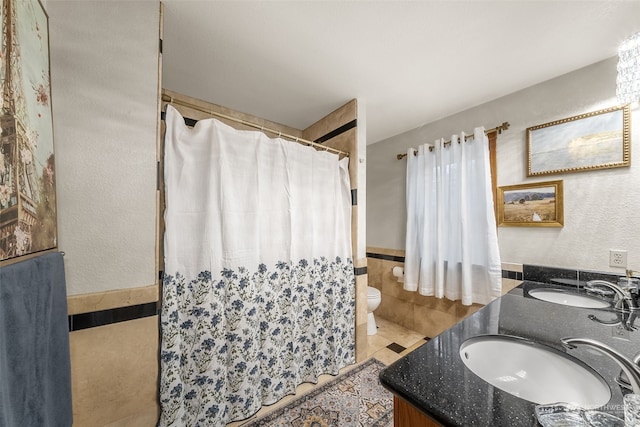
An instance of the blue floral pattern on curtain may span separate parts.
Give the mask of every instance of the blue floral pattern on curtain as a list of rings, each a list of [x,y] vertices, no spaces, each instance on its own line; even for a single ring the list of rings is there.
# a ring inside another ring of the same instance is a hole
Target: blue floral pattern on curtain
[[[162,311],[162,353],[161,404],[163,408],[161,425],[184,426],[188,425],[223,426],[229,421],[247,418],[260,409],[262,404],[270,404],[295,391],[296,386],[303,382],[315,382],[321,373],[337,374],[339,368],[355,362],[354,333],[354,272],[352,260],[336,257],[333,261],[323,258],[311,260],[300,259],[296,264],[281,261],[271,268],[261,263],[254,271],[241,267],[236,270],[226,269],[214,278],[209,270],[201,272],[196,278],[188,279],[179,274],[163,277],[164,301]]]

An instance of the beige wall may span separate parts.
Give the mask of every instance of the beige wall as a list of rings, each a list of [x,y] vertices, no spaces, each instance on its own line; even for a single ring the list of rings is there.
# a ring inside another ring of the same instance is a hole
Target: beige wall
[[[406,162],[396,160],[396,154],[405,152],[408,148],[462,131],[468,132],[477,126],[493,127],[507,120],[511,125],[510,129],[498,136],[497,149],[498,186],[560,179],[564,181],[564,208],[565,226],[561,228],[499,227],[498,236],[502,261],[518,263],[623,273],[621,269],[610,268],[608,264],[608,252],[610,248],[627,250],[629,266],[640,270],[640,215],[635,202],[640,199],[640,151],[636,148],[640,137],[640,109],[636,103],[632,113],[632,152],[631,167],[526,178],[526,128],[564,118],[616,105],[615,86],[617,58],[612,58],[464,111],[367,147],[368,174],[367,179],[368,208],[367,246],[397,249],[404,249],[405,222],[405,182]]]
[[[445,298],[439,299],[420,295],[416,292],[404,291],[403,286],[392,273],[393,266],[405,267],[403,262],[393,261],[369,257],[368,266],[369,286],[375,287],[381,291],[381,304],[374,314],[390,321],[422,334],[426,337],[432,338],[454,325],[469,315],[480,309],[482,305],[463,306],[459,301],[455,302]],[[404,257],[404,250],[397,250],[373,247],[367,247],[367,253]]]
[[[158,315],[144,318],[76,331],[70,334],[70,348],[72,367],[72,386],[74,427],[95,427],[99,426],[122,427],[151,427],[156,425],[159,415],[157,392],[158,388]]]
[[[464,306],[458,301],[451,301],[445,298],[439,299],[432,296],[424,296],[414,292],[409,292],[403,289],[403,285],[392,273],[392,268],[398,266],[404,268],[404,250],[390,249],[375,247],[367,247],[367,253],[375,255],[385,255],[397,257],[397,261],[382,259],[372,256],[368,257],[368,268],[369,286],[375,287],[381,291],[381,303],[374,316],[378,316],[424,335],[426,337],[432,338],[443,332],[484,306],[479,304]],[[520,280],[502,278],[502,293],[504,294],[520,284]],[[522,265],[503,263],[503,269],[513,272],[522,272]]]

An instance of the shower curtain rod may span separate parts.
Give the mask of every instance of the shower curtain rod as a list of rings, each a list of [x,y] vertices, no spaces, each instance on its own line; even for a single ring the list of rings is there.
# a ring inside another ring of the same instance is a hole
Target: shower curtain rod
[[[510,126],[509,122],[503,122],[502,124],[491,129],[485,130],[485,135],[492,132],[498,132],[500,135],[502,131],[507,130]],[[397,154],[397,159],[400,160],[407,156],[405,152],[404,154]],[[471,138],[475,135],[470,134],[465,136],[465,142],[469,138]],[[443,146],[450,145],[451,141],[444,141]],[[428,151],[432,151],[434,147],[430,146]],[[417,151],[414,151],[414,155],[417,155]]]
[[[311,141],[295,136],[284,133],[280,131],[273,130],[263,126],[230,116],[207,109],[194,104],[174,99],[174,97],[164,94],[162,96],[162,101],[180,105],[206,113],[216,117],[235,122],[240,124],[258,129],[263,132],[267,132],[275,134],[279,137],[282,137],[293,140],[313,147],[319,149],[332,152],[339,155],[344,155],[345,157],[349,157],[349,153]]]

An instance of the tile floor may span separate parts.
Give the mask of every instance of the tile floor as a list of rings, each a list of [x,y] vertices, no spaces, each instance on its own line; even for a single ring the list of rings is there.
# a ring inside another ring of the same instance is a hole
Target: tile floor
[[[379,317],[375,317],[379,332],[375,335],[368,336],[368,357],[373,357],[388,365],[424,344],[428,338],[421,334]]]
[[[367,358],[373,357],[386,364],[389,365],[426,342],[427,338],[417,332],[409,330],[401,326],[386,320],[382,318],[376,317],[378,329],[378,333],[374,335],[368,336],[368,347]],[[249,419],[241,421],[229,423],[226,427],[238,427],[279,407],[285,405],[296,398],[335,377],[331,375],[322,375],[319,379],[317,384],[305,383],[301,384],[296,390],[296,394],[287,396],[276,403],[272,405],[264,407],[255,415]],[[344,367],[340,372],[340,374],[352,369],[355,365]]]

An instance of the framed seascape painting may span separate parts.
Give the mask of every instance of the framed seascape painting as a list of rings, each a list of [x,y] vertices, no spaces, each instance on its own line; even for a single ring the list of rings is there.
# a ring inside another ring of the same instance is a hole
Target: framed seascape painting
[[[0,261],[18,257],[57,247],[57,225],[52,113],[50,98],[50,85],[48,17],[39,0],[3,0],[0,18],[2,22],[0,68],[0,87],[2,91],[0,104]]]
[[[560,180],[498,187],[498,226],[504,226],[562,227],[564,222],[563,203],[563,181]]]
[[[596,111],[528,128],[526,133],[527,139],[527,152],[528,176],[536,176],[630,166],[630,105],[625,105]]]

